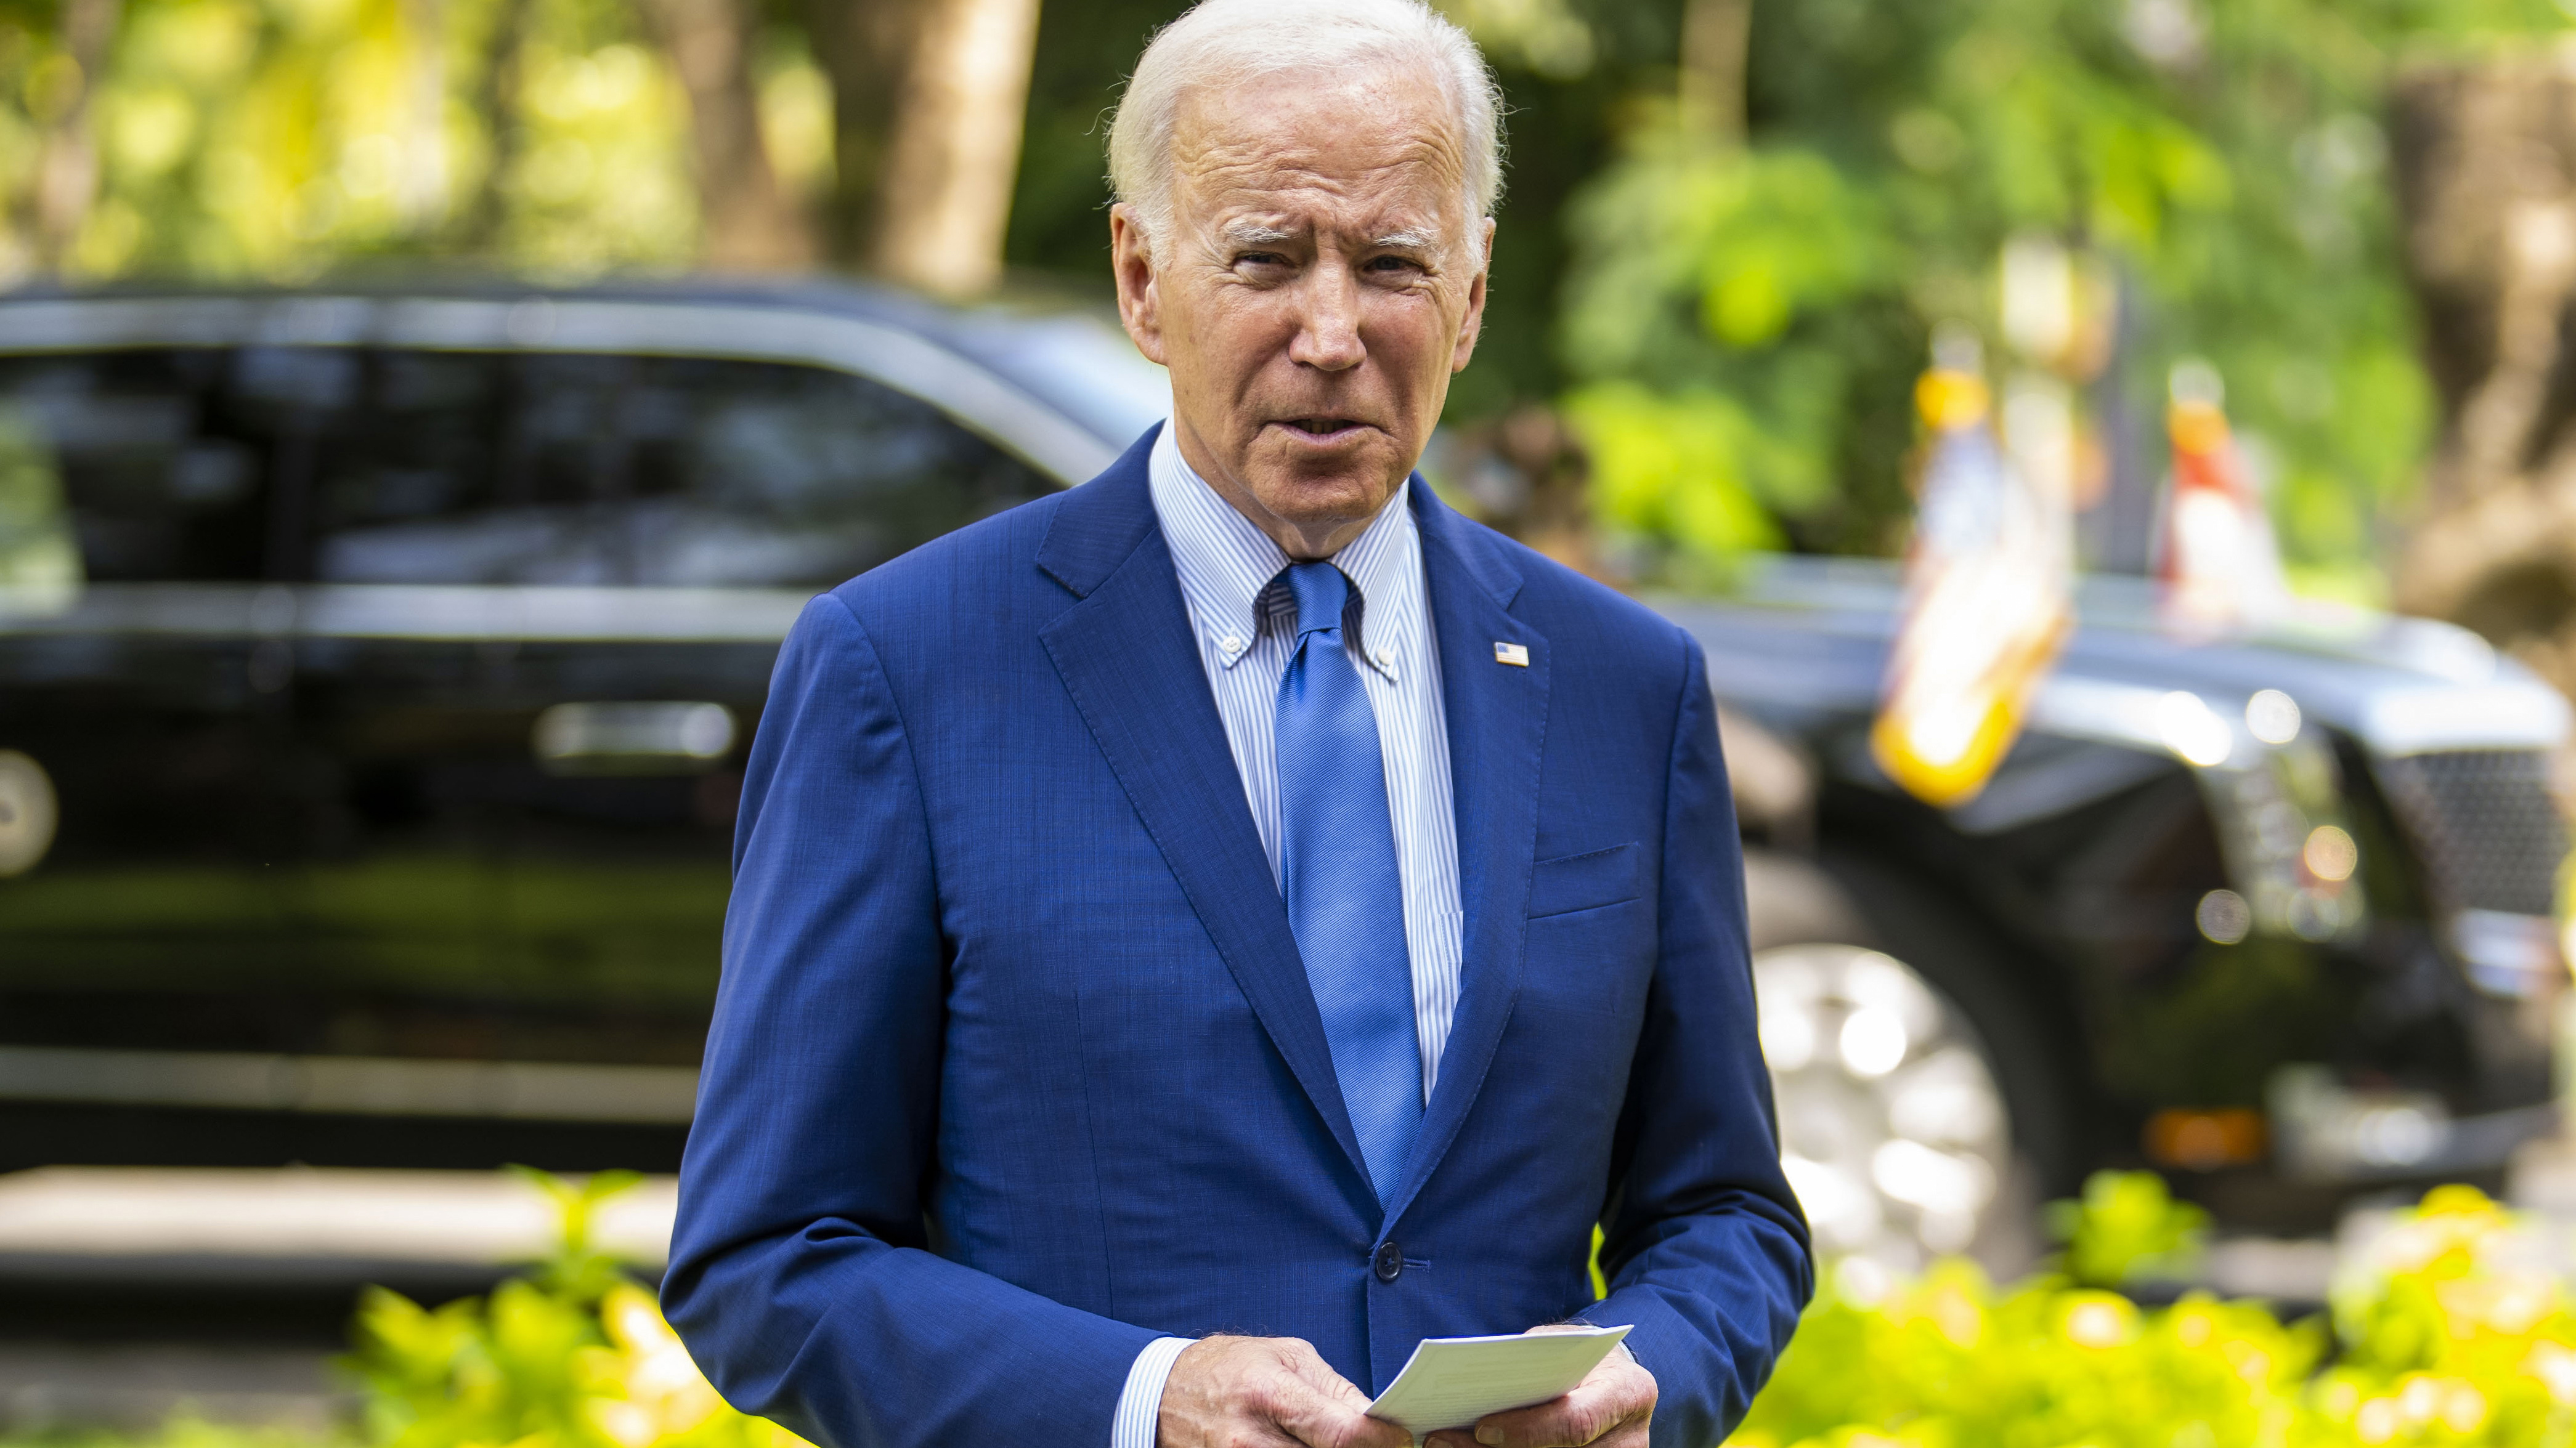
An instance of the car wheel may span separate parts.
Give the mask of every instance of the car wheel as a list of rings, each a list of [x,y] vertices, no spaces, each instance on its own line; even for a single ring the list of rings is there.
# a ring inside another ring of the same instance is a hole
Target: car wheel
[[[1915,919],[1900,929],[1875,928],[1832,881],[1804,863],[1747,860],[1757,901],[1767,881],[1807,907],[1784,912],[1756,907],[1754,969],[1762,1043],[1774,1088],[1784,1168],[1806,1211],[1820,1257],[1835,1261],[1844,1287],[1866,1297],[1944,1255],[1965,1253],[2002,1279],[2029,1271],[2042,1251],[2038,1205],[2048,1166],[2062,1156],[2064,1103],[2048,1101],[2046,1056],[2027,1020],[1958,934]],[[1980,1008],[1972,1013],[1948,979],[1966,972]],[[1806,875],[1795,883],[1782,877],[1784,868]]]

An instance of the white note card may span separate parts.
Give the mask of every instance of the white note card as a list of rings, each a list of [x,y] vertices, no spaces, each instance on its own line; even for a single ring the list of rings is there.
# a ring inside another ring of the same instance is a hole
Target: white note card
[[[1543,1334],[1423,1339],[1399,1375],[1369,1407],[1368,1415],[1405,1427],[1417,1440],[1434,1431],[1469,1427],[1486,1415],[1545,1402],[1572,1389],[1625,1338],[1628,1326],[1571,1329]]]

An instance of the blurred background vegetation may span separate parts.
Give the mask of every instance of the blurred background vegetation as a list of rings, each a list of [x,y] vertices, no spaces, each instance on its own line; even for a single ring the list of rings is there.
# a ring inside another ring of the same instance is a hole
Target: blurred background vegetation
[[[2062,259],[2077,300],[2037,359],[2080,395],[2082,543],[2095,563],[2139,568],[2146,526],[2110,527],[2103,500],[2154,489],[2166,377],[2180,359],[2213,363],[2302,587],[2373,599],[2443,417],[2419,339],[2391,173],[2390,93],[2409,65],[2555,46],[2571,21],[2553,0],[1442,0],[1493,56],[1510,102],[1511,159],[1486,345],[1454,391],[1449,418],[1469,453],[1508,464],[1464,489],[1488,515],[1543,526],[1549,508],[1589,510],[1630,575],[1702,580],[1747,547],[1886,554],[1903,544],[1913,384],[1936,326],[1962,322],[2003,346],[1999,268],[2016,243]],[[403,267],[575,276],[614,272],[869,272],[934,292],[1108,299],[1100,144],[1119,81],[1177,0],[0,0],[0,284],[152,278],[289,281]],[[1590,503],[1549,498],[1565,477]]]

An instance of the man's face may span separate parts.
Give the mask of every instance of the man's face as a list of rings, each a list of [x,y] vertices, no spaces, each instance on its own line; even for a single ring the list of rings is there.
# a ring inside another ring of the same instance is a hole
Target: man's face
[[[1171,236],[1147,239],[1123,206],[1113,209],[1112,230],[1122,315],[1140,349],[1170,369],[1179,445],[1193,469],[1295,557],[1324,557],[1363,530],[1414,466],[1442,409],[1449,376],[1469,361],[1483,308],[1491,223],[1468,215],[1463,140],[1434,81],[1381,68],[1348,73],[1295,74],[1184,95],[1175,123]]]

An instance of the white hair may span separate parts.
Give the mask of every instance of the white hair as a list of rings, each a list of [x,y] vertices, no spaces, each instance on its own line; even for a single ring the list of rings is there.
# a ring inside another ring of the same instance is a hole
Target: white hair
[[[1152,245],[1159,250],[1171,231],[1174,129],[1181,99],[1194,88],[1231,85],[1278,74],[1389,68],[1435,76],[1452,108],[1464,151],[1467,207],[1470,223],[1490,216],[1501,189],[1502,145],[1498,88],[1472,38],[1421,0],[1204,0],[1156,34],[1142,56],[1114,115],[1108,142],[1109,180],[1114,196],[1128,208]]]

